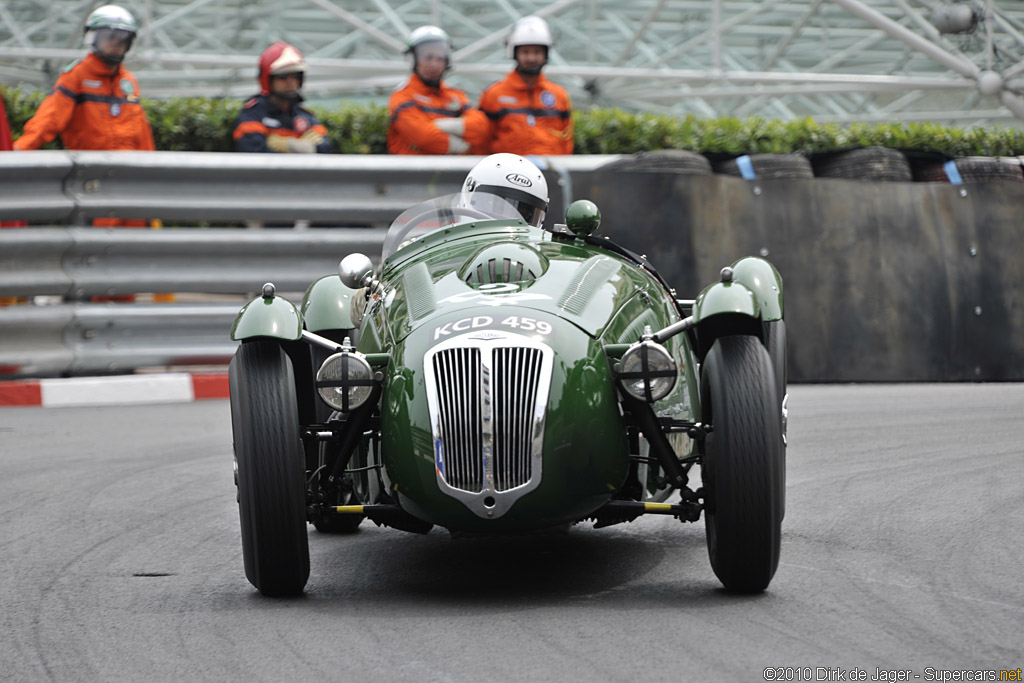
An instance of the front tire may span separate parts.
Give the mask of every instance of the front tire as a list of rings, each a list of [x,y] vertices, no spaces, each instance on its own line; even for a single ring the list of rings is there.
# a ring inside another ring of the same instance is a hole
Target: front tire
[[[296,393],[292,364],[283,349],[275,342],[245,342],[238,348],[229,368],[230,394],[243,555],[246,577],[263,594],[269,596],[289,596],[302,594],[309,575],[309,556],[305,497],[304,453],[300,438]]]
[[[705,451],[702,467],[708,552],[713,570],[726,589],[738,593],[762,592],[769,584],[778,566],[781,536],[782,502],[784,483],[782,444],[773,364],[765,348],[755,336],[737,335],[718,338],[707,355],[703,368],[701,397],[703,420],[714,428],[705,440]]]

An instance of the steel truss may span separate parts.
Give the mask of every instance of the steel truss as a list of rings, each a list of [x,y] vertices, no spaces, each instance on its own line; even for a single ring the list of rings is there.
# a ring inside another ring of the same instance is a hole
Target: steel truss
[[[119,0],[139,19],[142,29],[128,60],[148,97],[243,97],[255,91],[255,58],[267,44],[280,38],[301,47],[311,65],[305,92],[314,103],[333,104],[346,99],[382,102],[408,72],[402,41],[412,28],[425,23],[439,24],[451,34],[456,50],[449,81],[475,95],[510,69],[503,42],[511,23],[518,17],[536,13],[548,19],[557,40],[545,73],[568,88],[576,107],[618,107],[625,110],[711,117],[730,115],[786,119],[809,117],[825,122],[929,120],[957,126],[1020,125],[1024,117],[1024,0],[703,0],[453,0]],[[0,5],[0,84],[48,90],[62,67],[82,54],[81,33],[85,17],[101,0],[8,0]],[[940,32],[935,25],[939,12],[970,18],[961,33]]]

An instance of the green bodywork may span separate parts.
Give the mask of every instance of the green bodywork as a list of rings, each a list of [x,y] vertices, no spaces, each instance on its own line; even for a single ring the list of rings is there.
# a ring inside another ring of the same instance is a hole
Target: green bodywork
[[[313,332],[341,329],[350,329],[358,327],[360,321],[353,319],[354,296],[362,296],[362,293],[352,289],[343,284],[337,275],[330,275],[319,279],[309,286],[304,296],[301,307],[302,317],[306,329]]]
[[[759,257],[746,257],[735,262],[732,266],[734,281],[744,285],[751,290],[758,305],[762,320],[766,322],[783,319],[783,300],[782,279],[776,268],[769,262]]]
[[[622,487],[630,468],[629,447],[606,346],[637,342],[646,329],[658,330],[680,319],[671,294],[650,274],[617,252],[511,221],[482,221],[437,231],[396,252],[381,265],[381,287],[368,304],[358,349],[364,353],[385,352],[392,355],[381,404],[381,456],[385,485],[404,509],[423,519],[453,529],[482,531],[538,528],[581,519],[605,503]],[[552,348],[554,360],[544,426],[542,475],[539,486],[521,497],[501,517],[485,519],[439,488],[425,378],[424,356],[434,345],[459,336],[492,332],[520,332]],[[660,415],[683,420],[699,414],[695,360],[686,335],[676,335],[665,344],[683,371],[674,392],[654,406]],[[472,274],[500,272],[488,262],[502,259],[527,265],[532,274],[518,281]],[[692,455],[692,445],[685,435],[673,435],[678,457]]]
[[[648,459],[643,437],[631,446],[614,372],[621,353],[645,336],[679,322],[682,316],[673,292],[650,271],[616,246],[586,234],[599,223],[599,212],[590,202],[575,206],[571,221],[577,234],[559,234],[526,225],[520,220],[480,220],[437,229],[405,244],[382,262],[377,281],[365,290],[350,290],[335,274],[317,280],[308,289],[299,310],[284,299],[258,297],[242,308],[231,334],[234,340],[268,337],[291,341],[300,339],[303,327],[312,332],[347,330],[359,324],[358,349],[382,375],[378,436],[371,442],[386,495],[415,517],[457,531],[512,531],[542,528],[585,519],[637,479],[649,501],[667,491],[660,467]],[[439,382],[425,361],[450,348],[497,343],[496,338],[516,348],[542,348],[550,359],[546,401],[536,410],[543,414],[530,449],[538,473],[492,515],[471,500],[473,492],[445,490],[446,443],[436,435],[429,382]],[[653,405],[657,416],[686,422],[700,420],[699,362],[717,335],[728,334],[736,319],[747,326],[782,317],[781,278],[768,262],[753,257],[734,263],[734,279],[707,287],[693,304],[693,328],[662,342],[681,371],[673,392]],[[682,460],[698,453],[685,430],[667,434],[676,456]]]
[[[694,304],[693,311],[694,320],[698,324],[712,316],[724,314],[739,314],[755,318],[759,316],[760,309],[756,298],[753,292],[743,284],[735,282],[721,282],[709,286],[699,295]]]
[[[303,323],[301,317],[293,304],[282,297],[261,297],[253,298],[244,306],[236,317],[231,332],[231,340],[242,341],[255,338],[272,338],[291,341],[298,340],[301,336]]]

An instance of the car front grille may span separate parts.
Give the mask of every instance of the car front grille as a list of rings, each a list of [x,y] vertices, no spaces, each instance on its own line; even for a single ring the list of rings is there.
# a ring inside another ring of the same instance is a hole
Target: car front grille
[[[530,483],[536,473],[535,463],[540,459],[546,399],[550,380],[550,359],[545,362],[547,347],[514,345],[506,339],[469,345],[435,349],[428,353],[432,383],[428,381],[428,392],[432,394],[435,453],[438,475],[451,488],[475,494],[487,491],[499,493],[512,490]]]
[[[435,443],[443,444],[443,456],[440,472],[452,488],[475,492],[483,489],[484,475],[484,465],[482,457],[482,407],[481,403],[482,371],[480,360],[480,348],[453,348],[434,354],[433,363],[437,390],[438,413],[440,433],[434,435]]]

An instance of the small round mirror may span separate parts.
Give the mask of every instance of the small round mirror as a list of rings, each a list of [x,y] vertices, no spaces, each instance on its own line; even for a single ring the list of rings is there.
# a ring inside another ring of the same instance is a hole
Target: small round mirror
[[[343,258],[339,264],[339,275],[343,284],[352,289],[359,289],[370,285],[373,279],[374,269],[371,260],[365,255],[361,253],[352,253]]]

